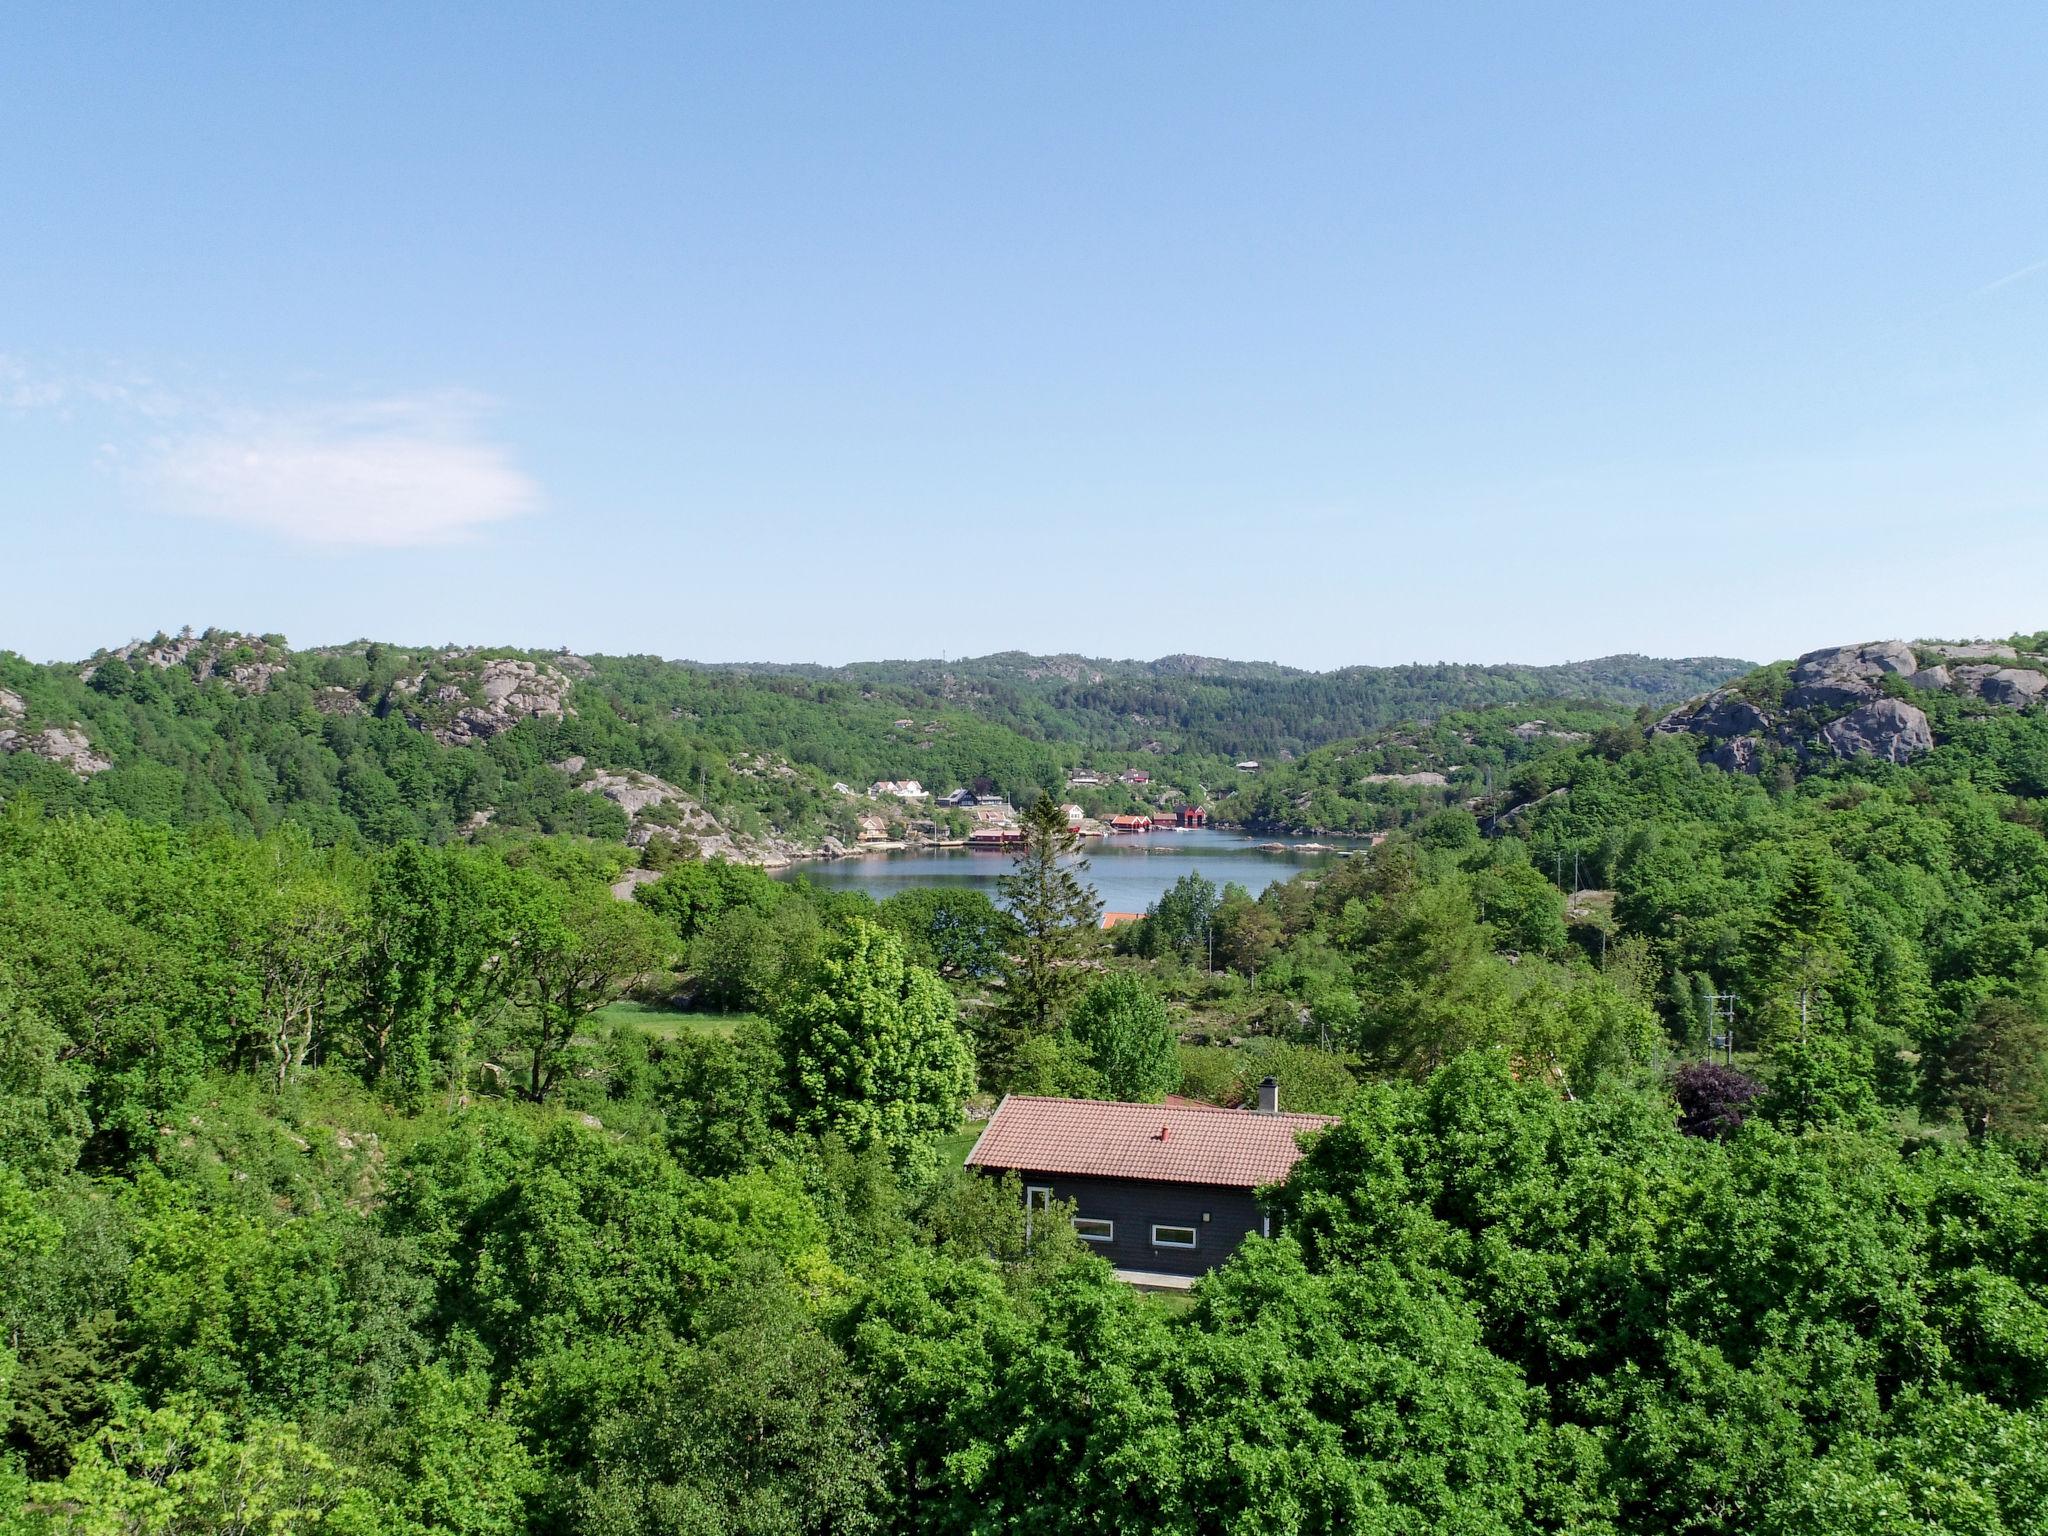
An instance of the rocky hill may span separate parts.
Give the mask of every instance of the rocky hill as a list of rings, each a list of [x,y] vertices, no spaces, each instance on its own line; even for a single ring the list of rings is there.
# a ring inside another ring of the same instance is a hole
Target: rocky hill
[[[1799,762],[1875,757],[1902,763],[1933,749],[1938,738],[1925,707],[1938,697],[1970,710],[2025,710],[2048,696],[2048,655],[2004,643],[1905,642],[1893,640],[1828,647],[1805,653],[1787,666],[1763,669],[1673,710],[1656,723],[1655,731],[1701,737],[1704,758],[1730,771],[1754,773],[1775,754]]]

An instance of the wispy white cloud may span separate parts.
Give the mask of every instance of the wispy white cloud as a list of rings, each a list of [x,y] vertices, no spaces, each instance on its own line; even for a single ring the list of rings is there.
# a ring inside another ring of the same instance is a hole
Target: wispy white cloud
[[[312,545],[396,548],[459,543],[498,523],[536,511],[542,501],[539,488],[485,430],[485,403],[470,395],[450,393],[260,409],[225,402],[217,388],[171,387],[126,364],[53,370],[17,354],[0,352],[0,413],[94,426],[99,465],[125,478],[138,500],[152,511],[219,521]]]
[[[24,358],[0,352],[0,408],[16,411],[30,411],[47,409],[62,404],[65,392],[63,385],[56,380],[38,374]]]
[[[2039,272],[2048,271],[2048,259],[2043,259],[2022,267],[1981,287],[1968,296],[1972,299],[1980,298]]]
[[[514,465],[506,448],[483,435],[479,403],[468,397],[444,395],[275,412],[238,412],[203,428],[156,443],[132,470],[140,494],[172,513],[221,521],[316,545],[403,548],[464,542],[490,526],[536,511],[542,500],[538,485]]]

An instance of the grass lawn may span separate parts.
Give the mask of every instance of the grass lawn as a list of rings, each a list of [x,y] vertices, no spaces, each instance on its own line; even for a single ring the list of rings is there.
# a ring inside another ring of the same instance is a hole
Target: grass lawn
[[[966,1122],[959,1131],[940,1139],[941,1165],[948,1169],[961,1167],[979,1137],[986,1122]]]
[[[608,1025],[627,1024],[657,1038],[674,1039],[687,1034],[701,1034],[730,1036],[739,1025],[757,1019],[756,1015],[745,1013],[721,1014],[680,1011],[635,1001],[619,1001],[600,1009],[591,1016],[593,1023]]]

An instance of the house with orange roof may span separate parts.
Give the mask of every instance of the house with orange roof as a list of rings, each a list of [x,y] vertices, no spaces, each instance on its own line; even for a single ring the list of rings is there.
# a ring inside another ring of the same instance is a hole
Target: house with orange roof
[[[1251,1235],[1271,1236],[1273,1219],[1257,1198],[1260,1189],[1282,1182],[1303,1154],[1303,1140],[1335,1123],[1333,1117],[1281,1113],[1276,1079],[1261,1082],[1257,1107],[1245,1109],[1192,1104],[1132,1104],[1013,1095],[1003,1098],[967,1159],[967,1165],[988,1173],[1016,1172],[1022,1181],[1028,1217],[1050,1219],[1054,1202],[1071,1202],[1073,1230],[1132,1284],[1159,1289],[1183,1289],[1223,1260]]]

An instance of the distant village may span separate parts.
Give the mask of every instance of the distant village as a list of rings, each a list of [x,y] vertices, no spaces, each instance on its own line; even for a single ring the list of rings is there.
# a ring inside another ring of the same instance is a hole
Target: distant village
[[[864,793],[878,808],[856,817],[856,840],[861,850],[885,851],[917,845],[1002,851],[1015,848],[1024,842],[1019,813],[1007,794],[961,786],[936,797],[918,780],[875,780]],[[1116,773],[1075,772],[1066,779],[1070,791],[1106,791],[1120,787],[1150,807],[1100,817],[1089,814],[1081,804],[1069,800],[1063,807],[1070,825],[1080,837],[1089,838],[1205,828],[1209,823],[1209,812],[1175,788],[1154,789],[1150,771],[1132,767]],[[1237,764],[1241,772],[1257,772],[1257,761]],[[850,786],[836,783],[834,789],[849,796],[859,793]]]

